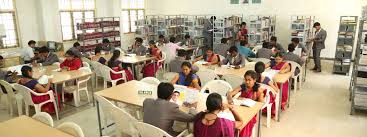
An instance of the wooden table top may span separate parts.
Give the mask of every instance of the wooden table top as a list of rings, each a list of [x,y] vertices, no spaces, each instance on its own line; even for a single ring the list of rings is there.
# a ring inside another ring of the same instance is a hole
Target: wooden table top
[[[41,77],[42,75],[53,76],[52,81],[52,83],[56,84],[65,82],[66,81],[79,78],[82,77],[88,76],[93,74],[91,71],[91,73],[83,71],[78,70],[68,71],[57,71],[58,68],[59,70],[59,66],[57,65],[49,65],[51,66],[36,67],[32,67],[33,69],[33,77],[37,79]],[[3,70],[8,70],[8,68],[4,68]]]
[[[130,56],[126,55],[124,56],[120,56],[119,60],[124,63],[135,64],[140,62],[149,61],[147,60],[152,60],[155,58],[151,56]],[[101,57],[103,57],[107,60],[109,60],[112,56],[112,54],[104,54],[106,55],[101,55]]]
[[[243,67],[239,69],[230,68],[226,67],[222,67],[215,65],[210,66],[206,66],[199,64],[194,64],[199,67],[199,71],[202,70],[209,69],[214,70],[214,71],[217,75],[221,76],[229,74],[232,74],[237,75],[243,77],[246,72],[246,71],[250,70],[254,70],[256,62],[248,62],[250,63],[246,63],[245,67]],[[276,74],[273,79],[276,82],[282,83],[286,82],[291,76],[292,74],[290,71],[289,73],[281,74]]]
[[[17,117],[7,121],[3,122],[0,123],[0,136],[7,137],[73,137],[73,136],[55,128],[49,126],[45,124],[31,118],[23,115],[24,116]]]
[[[137,106],[142,107],[143,103],[146,98],[157,98],[157,86],[152,85],[142,82],[133,80],[126,83],[121,84],[95,93],[96,94],[104,97],[110,100],[121,102],[128,104]],[[245,122],[243,123],[248,123],[251,119],[251,118],[257,114],[264,104],[265,103],[258,102],[255,106],[251,108],[242,106],[235,106],[236,110],[240,113]],[[208,95],[209,94],[203,93],[199,93],[198,95],[198,99],[199,101],[197,106],[197,110],[198,112],[206,110],[206,99]],[[138,90],[149,91],[153,89],[153,94],[151,95],[144,95],[138,94]],[[189,108],[180,105],[180,109],[187,112]]]

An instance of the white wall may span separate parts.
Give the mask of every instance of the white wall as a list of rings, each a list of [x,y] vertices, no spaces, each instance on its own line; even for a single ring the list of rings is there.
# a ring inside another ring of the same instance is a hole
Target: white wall
[[[311,15],[316,16],[316,21],[320,22],[323,28],[329,33],[326,41],[326,49],[322,51],[321,56],[330,58],[334,58],[337,34],[339,23],[339,17],[343,15],[355,15],[360,16],[362,3],[361,0],[263,0],[263,4],[253,5],[246,5],[242,4],[236,5],[231,5],[229,0],[153,0],[147,0],[146,15],[163,14],[168,15],[177,14],[200,15],[226,15],[243,14],[244,16],[249,15],[276,15],[277,19],[276,22],[276,34],[281,44],[286,48],[290,40],[290,17],[293,15]]]

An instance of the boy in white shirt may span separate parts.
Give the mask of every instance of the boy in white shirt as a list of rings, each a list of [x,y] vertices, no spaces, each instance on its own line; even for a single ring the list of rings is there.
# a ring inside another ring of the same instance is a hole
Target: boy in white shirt
[[[28,42],[28,46],[25,46],[23,49],[23,55],[24,61],[27,65],[27,63],[31,63],[33,58],[35,57],[34,52],[34,50],[36,42],[33,40],[31,40]]]

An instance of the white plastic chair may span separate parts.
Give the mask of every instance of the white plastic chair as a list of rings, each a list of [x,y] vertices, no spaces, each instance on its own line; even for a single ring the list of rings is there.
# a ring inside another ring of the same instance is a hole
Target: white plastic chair
[[[260,84],[262,88],[266,89],[265,104],[262,109],[266,107],[267,107],[267,127],[270,128],[271,116],[272,103],[270,103],[270,92],[274,95],[276,99],[275,98],[275,102],[274,102],[276,107],[275,110],[276,114],[275,115],[277,120],[278,116],[279,102],[280,101],[279,98],[279,94],[271,87],[265,84]]]
[[[179,73],[173,72],[166,72],[168,73],[164,73],[163,76],[163,80],[161,80],[165,82],[169,82]]]
[[[55,110],[57,119],[59,119],[58,111],[58,107],[57,107],[55,98],[53,93],[51,90],[45,93],[39,93],[35,92],[32,90],[24,86],[19,84],[15,84],[14,87],[23,97],[25,104],[26,111],[26,115],[29,116],[29,106],[31,106],[35,107],[36,113],[42,112],[41,111],[41,107],[45,104],[49,103],[53,103]],[[41,103],[37,104],[33,103],[33,101],[31,95],[31,94],[35,96],[43,96],[48,95],[50,99]]]
[[[149,124],[141,122],[137,122],[136,127],[139,132],[141,137],[173,137],[170,135],[166,132],[159,128]],[[184,131],[180,133],[177,137],[184,137],[184,135],[188,134],[188,130],[184,130]]]
[[[256,54],[258,50],[262,48],[262,45],[257,45],[251,50]]]
[[[65,102],[64,93],[64,92],[73,94],[74,100],[74,104],[75,106],[79,106],[80,104],[80,92],[84,92],[87,97],[88,103],[90,102],[88,86],[88,82],[91,77],[92,76],[88,76],[86,77],[78,78],[77,81],[77,85],[73,86],[68,86],[63,88],[65,89],[62,91],[62,101]],[[86,67],[83,67],[78,70],[89,72],[92,72],[90,68]]]
[[[136,128],[136,123],[139,121],[136,119],[127,112],[124,110],[118,107],[113,107],[112,112],[112,117],[114,121],[115,122],[117,127],[115,128],[116,130],[116,137],[121,137],[121,136],[126,134],[133,137],[139,137],[139,134]]]
[[[61,124],[56,128],[71,135],[77,137],[84,137],[84,134],[80,126],[72,122],[65,122]]]
[[[200,70],[195,74],[198,75],[199,79],[200,79],[201,85],[206,85],[206,83],[212,80],[219,79],[219,78],[214,71],[215,70],[210,70],[206,69],[204,70]]]
[[[90,67],[89,63],[85,62],[82,62],[82,66],[85,67],[91,68]]]
[[[243,80],[244,82],[243,77],[233,74],[227,74],[222,76],[222,80],[226,81],[227,82],[231,85],[232,88],[236,88],[240,86],[243,82]]]
[[[166,72],[166,68],[165,61],[167,57],[166,53],[162,51],[161,54],[162,52],[162,59],[158,61],[157,60],[157,64],[159,64],[159,68],[157,69],[159,69],[163,68],[163,72]]]
[[[255,58],[255,61],[258,62],[264,62],[262,63],[266,64],[270,62],[270,59],[264,58]]]
[[[102,77],[103,79],[103,76],[101,70],[100,70],[102,65],[104,65],[96,61],[91,61],[91,64],[90,64],[92,68],[95,73],[95,84],[97,89],[98,87],[98,77]]]
[[[22,95],[18,94],[15,93],[13,89],[12,85],[11,85],[7,82],[3,80],[0,80],[0,85],[2,85],[6,91],[8,93],[6,94],[4,93],[5,91],[0,92],[0,97],[6,96],[7,98],[6,102],[8,107],[9,113],[11,115],[13,115],[14,110],[13,106],[14,102],[17,106],[18,108],[18,114],[19,116],[22,115],[22,109],[23,99]],[[1,87],[0,90],[2,90]]]
[[[123,80],[125,82],[127,81],[126,74],[124,70],[120,71],[117,72],[113,70],[107,66],[103,65],[104,66],[100,66],[100,70],[104,79],[104,88],[107,88],[107,82],[111,82],[112,84],[112,86],[116,86],[117,82],[121,80]],[[110,72],[112,72],[114,74],[121,74],[122,76],[121,78],[113,80],[111,78]]]
[[[32,118],[37,120],[52,127],[54,127],[54,123],[52,118],[51,115],[45,112],[39,112],[32,116]]]
[[[300,87],[302,84],[302,76],[303,70],[301,66],[297,63],[293,61],[286,61],[290,64],[291,68],[292,77],[294,84],[294,93],[296,93],[297,89],[300,89]],[[297,75],[295,75],[295,71],[297,67],[300,71]],[[298,84],[298,80],[299,78],[299,82]]]
[[[101,111],[100,111],[103,116],[102,125],[102,127],[106,128],[108,124],[108,121],[112,121],[113,120],[112,117],[113,107],[115,107],[115,105],[111,102],[105,98],[96,94],[94,94],[95,97],[99,104],[100,105],[96,107],[99,107]]]
[[[160,82],[157,78],[153,77],[146,77],[142,79],[139,81],[144,82],[149,84],[158,85],[160,84]]]
[[[223,56],[218,54],[219,58],[219,61],[221,62],[226,58]]]
[[[221,80],[213,80],[208,82],[201,88],[200,92],[204,93],[206,91],[204,90],[209,90],[210,93],[217,93],[223,96],[226,96],[227,92],[229,92],[233,90],[233,89],[229,83],[225,81]]]

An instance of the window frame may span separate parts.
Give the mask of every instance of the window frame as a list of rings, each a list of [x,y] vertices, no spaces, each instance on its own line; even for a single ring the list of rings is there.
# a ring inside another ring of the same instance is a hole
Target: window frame
[[[74,20],[74,12],[82,12],[82,18],[85,18],[85,12],[93,12],[93,16],[95,19],[95,8],[94,10],[90,9],[88,10],[59,10],[60,16],[59,15],[60,19],[60,22],[62,35],[62,39],[64,42],[68,41],[72,41],[77,40],[77,34],[75,33],[75,29],[76,25]],[[70,14],[71,20],[70,19],[71,23],[70,22],[71,26],[72,34],[72,39],[64,39],[63,30],[64,32],[63,27],[61,23],[61,14],[62,12]]]
[[[121,10],[120,14],[121,16],[123,11],[127,11],[128,13],[128,32],[123,32],[123,28],[121,31],[124,33],[122,34],[128,34],[135,33],[135,29],[134,32],[132,31],[131,16],[131,11],[136,11],[137,14],[136,19],[137,21],[139,17],[138,15],[138,11],[142,10],[143,12],[143,16],[145,19],[146,13],[146,9],[145,11],[146,5],[146,1],[148,0],[144,0],[143,3],[143,8],[133,8],[129,7],[131,6],[130,2],[135,0],[128,0],[128,5],[127,7],[129,8],[123,8],[121,4],[120,7],[121,5]],[[122,4],[122,0],[120,0],[121,2]],[[126,24],[121,24],[124,25]]]
[[[0,14],[7,13],[11,13],[13,17],[13,23],[15,35],[15,45],[6,46],[5,42],[3,40],[3,46],[5,47],[0,47],[0,49],[6,49],[17,48],[21,47],[20,44],[20,38],[19,33],[20,35],[19,30],[20,32],[19,28],[18,19],[17,13],[16,4],[15,0],[12,0],[13,4],[13,8],[12,10],[8,9],[0,9]],[[7,30],[6,27],[5,30]]]

